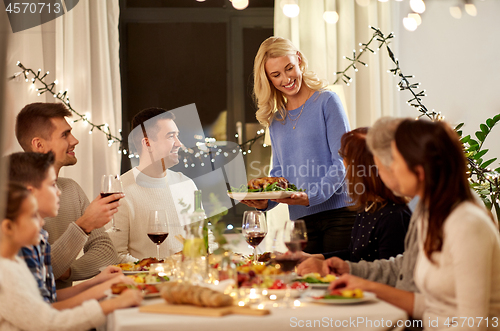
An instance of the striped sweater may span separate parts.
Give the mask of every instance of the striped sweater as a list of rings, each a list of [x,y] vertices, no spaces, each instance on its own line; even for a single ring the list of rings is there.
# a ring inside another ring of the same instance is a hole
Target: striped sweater
[[[68,268],[71,268],[71,277],[66,281],[57,281],[57,288],[62,288],[71,286],[73,281],[88,279],[99,273],[99,268],[109,265],[114,264],[118,262],[118,257],[113,244],[110,238],[103,228],[93,230],[89,236],[75,223],[84,213],[90,203],[82,188],[73,180],[68,178],[58,177],[57,184],[61,191],[59,212],[57,216],[53,218],[45,218],[46,223],[44,229],[48,231],[49,235],[49,242],[52,247],[52,263],[54,275],[57,280]],[[83,247],[84,255],[77,259],[78,255]]]

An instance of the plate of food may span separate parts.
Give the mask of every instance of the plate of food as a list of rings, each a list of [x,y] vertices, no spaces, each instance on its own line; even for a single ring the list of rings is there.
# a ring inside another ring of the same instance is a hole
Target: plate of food
[[[243,184],[238,188],[232,187],[230,191],[228,191],[228,196],[236,200],[251,200],[276,199],[289,198],[293,193],[302,192],[305,190],[299,189],[293,184],[288,182],[288,180],[283,177],[264,177],[255,179],[249,181],[247,185]]]
[[[133,289],[140,290],[142,293],[144,298],[160,297],[160,292],[157,286],[156,285],[148,284],[134,284],[134,285],[122,283],[116,283],[118,284],[113,284],[111,287],[111,291],[112,295],[119,295],[124,291],[128,289]]]
[[[340,290],[336,289],[322,296],[308,296],[303,299],[305,302],[323,304],[331,304],[338,305],[351,304],[355,304],[370,301],[376,301],[376,294],[369,292],[364,292],[360,289],[348,290]]]
[[[152,263],[160,263],[164,261],[160,260],[159,260],[155,258],[145,258],[141,260],[136,262],[132,262],[122,263],[114,265],[115,266],[119,267],[125,275],[132,275],[149,271],[149,268]],[[102,271],[107,267],[101,267],[98,271]]]
[[[323,277],[318,273],[310,273],[302,276],[301,278],[295,279],[297,281],[307,283],[311,288],[322,289],[327,289],[330,284],[330,283],[336,279],[336,276],[330,274]]]
[[[143,272],[141,273],[131,275],[127,275],[127,277],[132,279],[135,283],[140,284],[150,284],[154,285],[159,284],[170,281],[169,277],[167,276],[161,276],[153,274]]]

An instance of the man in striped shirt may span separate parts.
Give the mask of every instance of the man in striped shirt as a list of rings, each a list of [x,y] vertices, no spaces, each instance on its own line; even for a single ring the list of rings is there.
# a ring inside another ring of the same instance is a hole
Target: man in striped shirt
[[[58,216],[47,219],[44,228],[49,234],[49,242],[52,247],[52,263],[54,276],[57,280],[57,288],[71,287],[73,281],[88,279],[98,274],[100,268],[118,262],[118,256],[111,240],[102,227],[111,220],[116,211],[120,201],[110,202],[122,198],[123,194],[116,194],[105,198],[97,197],[94,201],[90,202],[80,186],[70,178],[57,177],[57,186],[61,190],[60,207]],[[70,112],[62,103],[33,103],[24,107],[18,115],[16,121],[16,136],[22,148],[26,151],[45,153],[51,150],[55,156],[54,167],[57,175],[62,167],[76,164],[75,147],[79,142],[71,133],[71,128],[65,118],[71,116]],[[83,256],[77,259],[82,247],[84,252]]]

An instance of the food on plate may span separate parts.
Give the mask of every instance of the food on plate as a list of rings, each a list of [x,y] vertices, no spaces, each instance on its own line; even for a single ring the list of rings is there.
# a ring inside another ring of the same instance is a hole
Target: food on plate
[[[283,177],[264,177],[250,180],[247,185],[243,184],[239,188],[231,187],[230,192],[262,192],[283,191],[302,192],[306,190],[301,189],[297,189],[296,185],[293,184]]]
[[[181,283],[167,283],[162,286],[160,293],[162,297],[170,304],[187,304],[202,307],[223,307],[233,305],[233,299],[231,296],[203,287]]]
[[[267,262],[271,260],[272,256],[271,257],[271,252],[265,252],[261,254],[258,254],[258,259],[257,257],[258,262],[266,263]],[[253,263],[253,254],[250,255],[240,259],[240,263],[243,265],[249,265]]]
[[[127,277],[131,279],[136,283],[140,284],[161,283],[168,281],[169,281],[169,277],[167,276],[159,276],[154,274],[144,273],[138,273],[140,274],[131,275],[127,275]]]
[[[239,287],[248,287],[264,289],[282,289],[286,288],[286,284],[280,279],[276,279],[284,272],[280,269],[273,265],[265,265],[264,263],[254,264],[248,262],[247,264],[237,267],[238,274],[237,278]],[[295,282],[289,288],[300,290],[306,289],[310,286],[307,283]]]
[[[113,294],[119,295],[120,294],[124,291],[128,289],[136,289],[141,291],[144,295],[156,293],[160,293],[159,292],[158,288],[154,285],[146,284],[136,284],[134,285],[122,283],[116,283],[111,286],[112,295]]]
[[[122,271],[148,271],[151,264],[154,263],[159,263],[163,262],[163,260],[159,260],[155,258],[146,258],[136,262],[121,263],[114,266],[116,266],[122,269]]]
[[[269,186],[274,184],[276,186],[275,187],[286,190],[288,187],[289,182],[286,178],[282,177],[262,177],[264,178],[259,178],[250,180],[248,183],[248,189],[261,190]]]
[[[287,287],[286,283],[282,280],[278,279],[274,281],[271,286],[265,288],[271,289],[269,290],[280,289],[286,289]],[[300,290],[304,290],[308,288],[309,288],[309,284],[296,281],[291,284],[290,283],[290,288],[293,289]]]
[[[363,298],[364,296],[363,292],[361,289],[357,288],[352,290],[346,289],[336,289],[331,291],[330,293],[320,297],[314,297],[317,299],[344,299]]]
[[[329,283],[335,280],[337,276],[329,274],[324,277],[323,277],[318,273],[308,273],[310,274],[306,274],[301,278],[296,280],[298,281],[313,284],[324,284]]]

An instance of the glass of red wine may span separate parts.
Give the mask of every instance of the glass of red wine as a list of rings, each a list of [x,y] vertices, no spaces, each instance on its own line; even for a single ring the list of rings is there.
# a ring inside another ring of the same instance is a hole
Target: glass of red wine
[[[257,246],[262,242],[265,237],[267,233],[267,224],[265,218],[265,214],[260,211],[245,211],[243,217],[242,228],[242,232],[248,244],[254,248],[253,259],[253,263],[256,264],[258,263],[257,252]]]
[[[103,175],[101,182],[101,197],[103,198],[107,197],[116,193],[122,193],[123,191],[122,183],[119,175]],[[117,232],[122,231],[115,226],[115,221],[113,216],[112,221],[112,227],[107,230],[107,232]],[[119,200],[118,199],[111,202],[112,203]]]
[[[152,210],[149,214],[148,225],[147,230],[147,234],[150,240],[156,245],[157,249],[157,258],[160,262],[160,245],[165,241],[169,234],[169,228],[167,220],[166,211],[164,210]]]
[[[283,231],[283,241],[288,250],[285,254],[277,254],[274,261],[279,265],[281,270],[285,273],[285,283],[287,287],[287,292],[285,296],[285,306],[289,306],[291,276],[301,258],[301,252],[307,244],[307,233],[305,223],[303,220],[291,220],[286,222]]]

